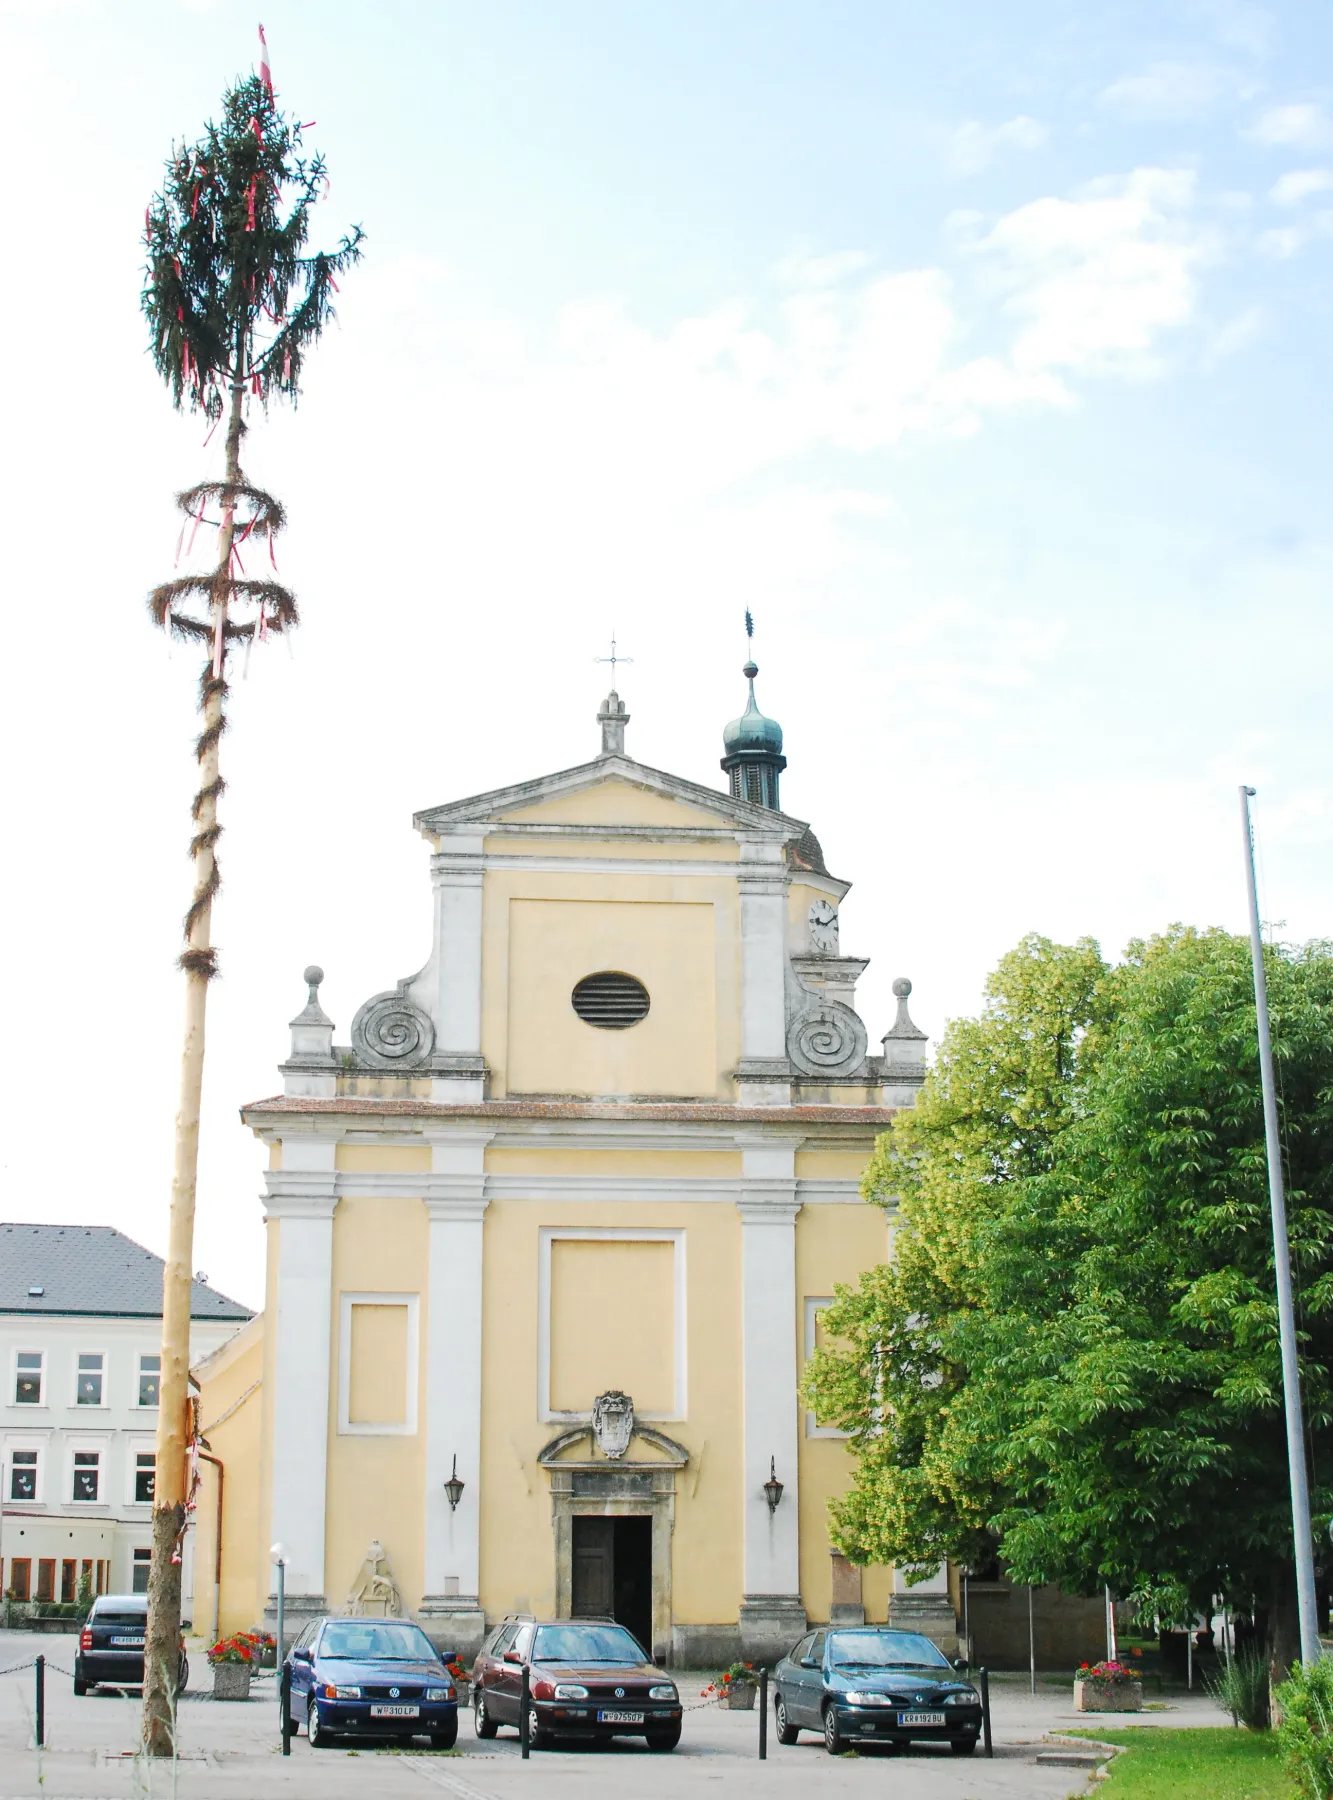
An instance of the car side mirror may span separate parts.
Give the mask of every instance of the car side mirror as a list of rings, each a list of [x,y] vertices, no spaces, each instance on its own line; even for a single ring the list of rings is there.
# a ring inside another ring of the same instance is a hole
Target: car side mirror
[[[960,1657],[955,1657],[952,1661],[952,1665],[956,1671],[963,1672],[967,1670],[969,1666],[967,1659]]]
[[[807,1669],[813,1669],[818,1666],[814,1659],[807,1657],[801,1659],[800,1666]]]
[[[517,1651],[512,1649],[504,1651],[503,1661],[508,1664],[521,1665],[523,1659]]]
[[[293,1650],[292,1655],[293,1660],[305,1663],[310,1663],[312,1659],[312,1655],[309,1648],[298,1648]]]

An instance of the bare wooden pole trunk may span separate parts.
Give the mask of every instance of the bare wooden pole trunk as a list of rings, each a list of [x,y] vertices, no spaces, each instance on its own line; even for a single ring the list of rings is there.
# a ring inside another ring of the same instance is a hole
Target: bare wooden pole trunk
[[[152,1556],[149,1581],[143,1698],[143,1742],[149,1755],[172,1756],[180,1637],[182,1553],[187,1506],[188,1392],[193,1244],[208,986],[212,976],[211,907],[217,884],[216,844],[220,738],[223,730],[226,683],[211,651],[201,682],[202,731],[197,745],[200,784],[193,806],[194,895],[187,919],[185,1019],[170,1212],[169,1244],[164,1274],[159,1414],[156,1443]],[[223,508],[213,599],[215,631],[224,633],[234,527],[234,506]],[[238,481],[244,386],[239,374],[234,382],[226,446],[226,481]]]

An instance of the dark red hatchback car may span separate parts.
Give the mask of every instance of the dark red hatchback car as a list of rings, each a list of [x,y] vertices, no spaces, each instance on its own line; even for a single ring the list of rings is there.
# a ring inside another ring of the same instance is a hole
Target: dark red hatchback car
[[[519,1727],[524,1668],[529,1674],[529,1741],[532,1749],[546,1748],[557,1737],[593,1739],[627,1735],[644,1736],[650,1751],[673,1751],[681,1737],[682,1711],[677,1688],[624,1627],[611,1622],[572,1620],[543,1622],[510,1619],[489,1636],[473,1666],[474,1727],[479,1738],[493,1738],[500,1726]]]

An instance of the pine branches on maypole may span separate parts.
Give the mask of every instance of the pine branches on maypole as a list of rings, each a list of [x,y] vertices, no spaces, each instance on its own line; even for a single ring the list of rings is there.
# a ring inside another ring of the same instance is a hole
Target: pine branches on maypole
[[[177,555],[190,561],[200,529],[216,533],[216,558],[202,572],[177,575],[151,592],[148,609],[157,626],[206,652],[198,686],[202,728],[195,745],[200,780],[192,805],[193,894],[184,922],[185,1023],[163,1303],[163,1331],[144,1694],[143,1743],[151,1755],[172,1755],[181,1604],[181,1552],[188,1506],[188,1389],[192,1254],[208,986],[218,972],[211,910],[219,885],[220,742],[225,731],[229,657],[298,624],[296,598],[277,578],[274,540],[286,522],[280,502],[247,479],[240,460],[249,407],[298,398],[303,361],[332,317],[338,276],[360,258],[363,233],[358,226],[331,252],[306,252],[311,213],[328,188],[323,158],[304,152],[301,127],[278,110],[264,44],[259,72],[225,93],[221,119],[195,144],[172,150],[163,186],[144,214],[148,265],[142,303],[151,328],[151,354],[178,410],[200,412],[216,429],[225,422],[222,478],[200,482],[176,496],[184,518]],[[272,573],[249,574],[245,563],[266,547]]]

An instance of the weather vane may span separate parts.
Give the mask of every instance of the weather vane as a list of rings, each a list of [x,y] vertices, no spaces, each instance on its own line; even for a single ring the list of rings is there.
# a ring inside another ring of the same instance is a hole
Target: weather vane
[[[602,664],[610,663],[612,670],[612,685],[614,691],[616,680],[616,667],[618,663],[625,664],[631,664],[635,659],[617,654],[617,641],[613,630],[611,641],[611,654],[607,658],[598,657],[593,660],[597,663]]]

